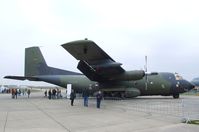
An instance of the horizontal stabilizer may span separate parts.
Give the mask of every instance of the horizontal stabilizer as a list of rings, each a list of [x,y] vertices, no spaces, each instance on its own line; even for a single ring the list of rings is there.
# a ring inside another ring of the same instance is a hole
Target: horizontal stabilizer
[[[38,78],[34,77],[30,77],[18,76],[6,76],[3,78],[9,79],[22,80],[26,80],[35,81],[39,81]]]

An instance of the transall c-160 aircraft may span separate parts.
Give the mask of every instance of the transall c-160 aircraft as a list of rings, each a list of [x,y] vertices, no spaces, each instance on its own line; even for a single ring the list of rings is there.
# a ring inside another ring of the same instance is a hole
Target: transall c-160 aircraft
[[[84,90],[89,89],[93,93],[99,90],[103,91],[104,96],[109,96],[127,98],[131,98],[139,96],[151,95],[155,95],[172,96],[175,98],[179,98],[179,94],[190,90],[195,87],[191,83],[183,79],[180,75],[175,73],[161,72],[148,73],[143,70],[137,70],[127,71],[121,67],[122,64],[114,60],[106,53],[94,42],[90,40],[84,39],[86,40],[81,40],[69,42],[62,45],[61,46],[66,50],[74,57],[79,61],[77,68],[83,73],[79,73],[61,69],[50,67],[47,65],[41,52],[39,47],[31,47],[25,49],[25,76],[5,76],[4,78],[20,80],[41,81],[57,85],[66,88],[67,84],[71,84],[76,93],[80,93]]]

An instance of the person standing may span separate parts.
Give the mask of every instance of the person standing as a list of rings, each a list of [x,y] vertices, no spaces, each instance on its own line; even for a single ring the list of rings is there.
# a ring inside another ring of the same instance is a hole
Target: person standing
[[[71,89],[70,98],[71,102],[71,106],[73,106],[74,100],[76,97],[76,95],[73,89]]]
[[[101,91],[98,91],[97,95],[96,96],[97,104],[97,108],[100,108],[101,101],[102,99],[102,95]]]
[[[55,99],[56,97],[56,89],[53,89],[52,92],[52,99]]]
[[[22,89],[22,93],[24,97],[25,94],[25,89]]]
[[[28,95],[28,99],[29,97],[31,92],[30,89],[28,89],[27,93]]]
[[[44,95],[44,97],[47,97],[47,90],[45,90]]]
[[[48,93],[48,97],[50,101],[52,95],[51,90],[52,89],[49,89]]]
[[[12,98],[13,100],[15,97],[15,89],[12,88],[11,90]]]
[[[83,92],[84,104],[85,107],[88,107],[88,100],[89,94],[89,90],[86,88]]]
[[[15,97],[17,100],[17,96],[18,92],[16,88],[14,94],[15,92]]]

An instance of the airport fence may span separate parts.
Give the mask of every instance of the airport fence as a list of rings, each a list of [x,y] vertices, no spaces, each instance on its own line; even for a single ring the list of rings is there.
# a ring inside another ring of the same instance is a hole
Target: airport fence
[[[146,101],[136,101],[138,102],[131,104],[133,105],[131,108],[136,111],[148,113],[153,114],[160,114],[163,116],[168,116],[177,117],[187,121],[192,120],[199,120],[199,100],[195,99],[178,99],[174,100],[166,100],[158,102],[156,101],[147,101],[147,104]]]
[[[182,110],[183,108],[182,112],[183,112],[182,120],[187,123],[188,122],[192,120],[199,120],[199,102],[198,98],[194,99],[183,99],[182,102]]]
[[[143,112],[148,113],[154,114],[153,113],[164,115],[178,116],[182,116],[183,113],[182,108],[182,101],[180,100],[175,101],[177,100],[173,101],[175,102],[168,100],[170,101],[165,101],[157,102],[149,101],[144,103],[140,102],[141,101],[135,103],[133,107],[135,111]]]

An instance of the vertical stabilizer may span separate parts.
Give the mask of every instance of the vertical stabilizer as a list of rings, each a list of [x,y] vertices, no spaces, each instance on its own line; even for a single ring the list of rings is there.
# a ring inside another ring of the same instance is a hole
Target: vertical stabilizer
[[[40,50],[39,47],[29,47],[31,48],[26,48],[25,51],[25,76],[31,76],[40,75],[44,75],[48,74],[48,67]]]
[[[81,75],[80,73],[72,72],[73,71],[64,70],[52,67],[50,67],[47,65],[45,60],[40,49],[38,48],[40,47],[30,47],[25,49],[25,77],[29,77],[43,75]]]

